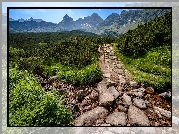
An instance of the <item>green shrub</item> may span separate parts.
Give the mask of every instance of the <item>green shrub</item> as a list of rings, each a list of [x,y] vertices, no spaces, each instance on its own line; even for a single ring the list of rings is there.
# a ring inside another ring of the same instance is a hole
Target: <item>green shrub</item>
[[[72,115],[70,111],[66,108],[65,107],[63,103],[63,96],[61,96],[57,95],[56,91],[52,89],[52,92],[48,92],[46,93],[39,84],[34,76],[30,75],[26,70],[26,72],[22,72],[18,71],[14,69],[10,71],[10,85],[13,85],[9,95],[9,125],[12,126],[71,126],[72,124]],[[15,72],[12,74],[13,70]]]
[[[163,91],[166,89],[171,88],[171,63],[170,65],[171,59],[171,55],[170,48],[169,46],[157,47],[152,49],[146,53],[147,54],[142,56],[144,57],[133,58],[135,57],[125,56],[120,53],[119,49],[115,46],[118,44],[113,44],[115,52],[120,59],[122,60],[125,65],[125,67],[129,70],[132,75],[134,80],[140,83],[144,83],[148,85],[148,86],[152,86],[159,91]],[[164,57],[166,58],[161,58]]]
[[[161,16],[156,18],[149,21],[144,24],[138,25],[138,27],[132,30],[130,30],[121,36],[122,37],[118,39],[117,43],[118,43],[117,47],[122,54],[128,56],[138,57],[142,56],[148,52],[151,48],[153,48],[166,45],[167,43],[170,47],[171,43],[171,20],[171,12],[167,13],[166,13]]]
[[[79,69],[76,69],[78,68],[64,70],[59,68],[58,72],[57,70],[57,75],[59,78],[61,80],[65,82],[69,82],[73,84],[88,85],[93,84],[101,80],[102,78],[102,73],[99,66],[97,61],[94,62],[94,63],[83,68]]]
[[[9,49],[9,60],[12,61],[17,61],[20,57],[24,57],[25,55],[25,53],[23,49],[18,49],[11,47]]]
[[[17,61],[18,65],[18,69],[21,70],[28,70],[30,73],[37,74],[39,75],[40,73],[41,75],[44,70],[43,59],[42,59],[39,57],[30,57],[28,58],[21,58]]]

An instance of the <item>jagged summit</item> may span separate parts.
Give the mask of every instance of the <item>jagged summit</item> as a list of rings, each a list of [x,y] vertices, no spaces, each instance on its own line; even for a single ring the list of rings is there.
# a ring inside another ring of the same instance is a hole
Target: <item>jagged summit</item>
[[[103,20],[98,14],[99,13],[93,13],[90,15],[83,18],[80,18],[75,21],[67,14],[64,15],[62,21],[61,21],[57,24],[51,22],[47,22],[40,19],[35,19],[31,18],[27,20],[23,20],[23,18],[18,20],[9,19],[10,28],[16,30],[14,31],[24,32],[28,31],[28,32],[34,31],[32,32],[46,31],[50,32],[80,30],[94,33],[104,35],[118,35],[124,33],[128,30],[137,27],[137,24],[142,22],[143,23],[144,23],[153,18],[161,16],[164,13],[170,11],[167,9],[145,9],[143,10],[127,10],[129,11],[123,10],[120,14],[116,13],[111,13],[107,18]],[[35,21],[39,23],[34,23]],[[4,15],[4,19],[6,18]],[[20,22],[22,23],[18,23],[18,21]]]
[[[94,13],[90,16],[93,17],[101,17],[96,13]]]
[[[67,13],[63,18],[63,19],[70,18]]]

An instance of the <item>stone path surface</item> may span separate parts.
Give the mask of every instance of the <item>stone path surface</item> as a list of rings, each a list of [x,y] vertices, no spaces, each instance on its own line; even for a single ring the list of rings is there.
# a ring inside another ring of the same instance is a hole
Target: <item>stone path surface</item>
[[[85,126],[85,123],[80,124],[75,122],[85,122],[89,118],[93,120],[91,124],[87,124],[90,126],[158,126],[162,125],[171,126],[171,112],[155,106],[149,101],[145,97],[146,93],[147,94],[151,95],[154,90],[152,87],[145,87],[147,88],[142,87],[136,82],[132,80],[132,77],[128,71],[126,70],[124,65],[115,55],[112,45],[106,43],[104,46],[98,49],[100,55],[99,64],[100,62],[100,67],[103,73],[103,80],[97,84],[95,91],[97,91],[99,95],[98,96],[98,107],[103,108],[101,112],[105,111],[104,117],[97,120],[99,114],[98,109],[92,109],[89,115],[89,111],[85,112],[75,119],[74,124],[76,126]],[[93,119],[90,117],[94,117]]]
[[[137,82],[133,81],[132,77],[120,59],[117,58],[114,52],[112,45],[108,44],[105,44],[97,50],[100,52],[99,64],[103,74],[103,78],[101,82],[97,83],[96,85],[84,87],[76,87],[72,85],[67,83],[63,83],[58,80],[56,76],[54,76],[46,80],[40,78],[41,84],[45,90],[51,90],[52,87],[55,87],[57,91],[61,92],[66,94],[66,101],[65,105],[72,110],[73,118],[74,120],[73,125],[76,126],[135,126],[171,126],[171,105],[168,100],[171,96],[171,92],[160,94],[154,94],[155,89],[151,87],[144,87],[144,84],[138,84]],[[112,128],[103,131],[97,130],[100,133],[110,133],[123,133],[123,130],[119,129],[112,130]],[[81,131],[81,133],[86,133],[86,129]],[[95,133],[94,131],[90,133]],[[128,130],[124,130],[127,132]]]

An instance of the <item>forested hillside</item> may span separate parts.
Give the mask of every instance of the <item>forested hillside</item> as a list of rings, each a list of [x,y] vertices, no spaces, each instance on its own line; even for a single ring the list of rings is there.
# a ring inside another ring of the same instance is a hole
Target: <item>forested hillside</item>
[[[139,82],[146,83],[152,85],[157,88],[161,90],[165,90],[163,89],[171,87],[171,47],[172,43],[171,32],[172,29],[171,24],[171,13],[166,13],[162,16],[154,19],[142,25],[138,25],[137,29],[131,30],[130,30],[121,37],[115,45],[116,51],[120,55],[119,57],[123,59],[125,64],[134,76],[135,79]]]

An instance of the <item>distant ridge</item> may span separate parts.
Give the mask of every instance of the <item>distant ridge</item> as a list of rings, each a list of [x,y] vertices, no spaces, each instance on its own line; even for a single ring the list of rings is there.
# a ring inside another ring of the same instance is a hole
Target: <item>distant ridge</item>
[[[91,32],[96,34],[105,35],[117,35],[122,34],[131,29],[132,29],[136,28],[139,23],[145,23],[151,19],[154,18],[161,16],[163,13],[168,12],[171,10],[169,9],[149,9],[139,10],[135,9],[137,10],[123,10],[120,14],[114,13],[110,14],[104,21],[97,13],[94,13],[90,16],[89,16],[82,18],[84,19],[80,18],[78,20],[74,21],[72,17],[71,17],[67,14],[64,16],[62,21],[57,24],[55,23],[43,21],[42,19],[34,19],[31,17],[30,19],[24,20],[23,18],[16,20],[9,18],[9,24],[10,32],[36,32],[34,33],[41,32],[55,32],[66,31],[79,30],[87,32]]]

